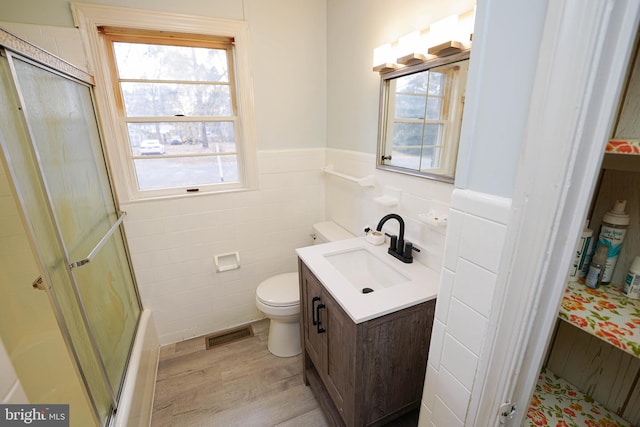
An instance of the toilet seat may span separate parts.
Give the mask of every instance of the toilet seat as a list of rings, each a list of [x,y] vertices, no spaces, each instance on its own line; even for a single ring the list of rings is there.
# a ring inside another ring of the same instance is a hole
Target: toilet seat
[[[297,272],[293,273],[286,273],[277,275],[269,278],[264,281],[257,287],[256,294],[256,299],[266,305],[274,307],[289,307],[299,305],[300,299],[298,276]]]

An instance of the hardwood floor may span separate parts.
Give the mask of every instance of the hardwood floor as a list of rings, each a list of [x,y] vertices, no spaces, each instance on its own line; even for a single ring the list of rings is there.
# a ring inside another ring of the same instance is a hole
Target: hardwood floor
[[[161,347],[151,427],[233,427],[324,427],[330,425],[322,412],[309,387],[305,386],[302,379],[302,363],[300,355],[289,358],[277,358],[267,351],[268,319],[251,324],[255,336],[205,350],[205,338],[201,337]],[[406,427],[417,425],[417,410],[391,425]]]

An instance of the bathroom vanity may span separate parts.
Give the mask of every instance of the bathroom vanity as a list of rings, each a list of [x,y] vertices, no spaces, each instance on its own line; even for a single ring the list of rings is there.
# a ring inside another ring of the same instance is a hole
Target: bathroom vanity
[[[361,238],[298,249],[301,304],[301,331],[303,343],[303,375],[305,383],[310,386],[329,420],[336,426],[372,426],[383,425],[420,406],[436,302],[438,275],[422,265],[399,266],[392,264],[398,261],[391,257],[387,260],[378,252],[380,247],[370,247]],[[354,269],[362,268],[352,255],[363,256],[361,250],[371,253],[370,262],[383,264],[403,275],[393,286],[383,287],[373,284],[373,290],[363,294],[357,279],[349,278],[349,272],[332,264],[331,257],[342,254]]]

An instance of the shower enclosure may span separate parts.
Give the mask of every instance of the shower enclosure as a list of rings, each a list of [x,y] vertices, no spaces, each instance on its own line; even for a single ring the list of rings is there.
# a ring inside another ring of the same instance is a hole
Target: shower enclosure
[[[107,425],[118,406],[118,400],[141,312],[141,307],[126,247],[122,223],[125,213],[119,211],[112,189],[95,113],[91,76],[0,29],[0,187],[6,186],[15,205],[4,203],[3,211],[14,209],[20,221],[16,225],[28,249],[10,251],[4,240],[0,279],[0,335],[31,404],[70,403],[72,425],[102,425]],[[67,388],[56,382],[56,370],[67,367],[77,380]],[[30,388],[26,373],[39,370],[41,376],[35,382],[41,390]],[[60,362],[48,365],[54,351],[60,351]],[[34,271],[30,281],[15,279],[28,271]]]

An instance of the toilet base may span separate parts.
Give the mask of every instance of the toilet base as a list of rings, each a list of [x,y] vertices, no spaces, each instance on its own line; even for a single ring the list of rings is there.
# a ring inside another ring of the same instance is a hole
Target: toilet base
[[[290,357],[295,356],[301,353],[300,326],[299,322],[284,322],[274,319],[270,320],[268,339],[268,348],[269,352],[278,357]]]

